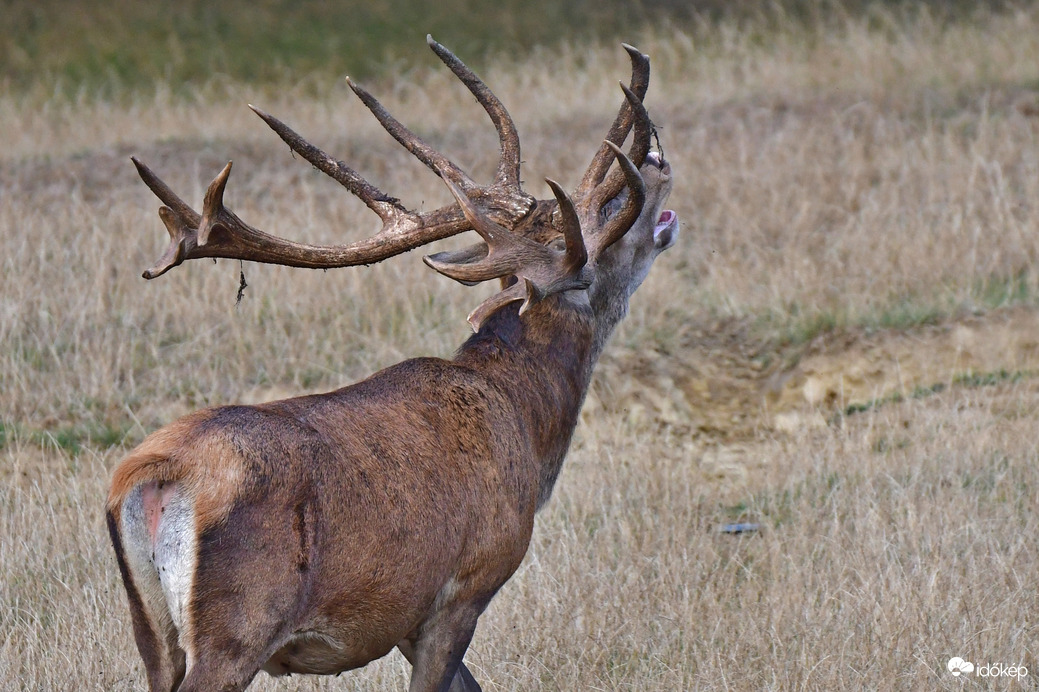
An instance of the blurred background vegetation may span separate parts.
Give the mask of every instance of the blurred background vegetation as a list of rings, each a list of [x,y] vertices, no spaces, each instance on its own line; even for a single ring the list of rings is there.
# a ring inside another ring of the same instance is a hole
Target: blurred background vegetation
[[[850,17],[888,23],[926,12],[939,21],[969,21],[976,13],[1004,10],[1010,3],[998,1],[842,0],[441,0],[435,3],[413,0],[193,0],[150,2],[127,0],[0,0],[0,86],[14,93],[40,91],[108,97],[161,84],[187,94],[192,84],[224,78],[232,82],[274,83],[299,80],[307,76],[375,76],[388,70],[399,73],[415,64],[428,64],[423,37],[429,32],[478,68],[488,61],[520,57],[540,47],[618,40],[636,41],[640,31],[663,28],[681,31],[709,44],[717,22],[736,22],[765,41],[776,29],[804,31],[807,40],[819,29],[833,30]]]

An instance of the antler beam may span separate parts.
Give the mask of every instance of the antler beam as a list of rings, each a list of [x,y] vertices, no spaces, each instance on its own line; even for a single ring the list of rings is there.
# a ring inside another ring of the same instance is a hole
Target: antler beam
[[[223,191],[232,166],[229,162],[208,187],[201,217],[182,200],[138,158],[131,157],[142,179],[166,206],[160,208],[159,214],[171,238],[170,245],[157,263],[143,273],[145,279],[154,279],[187,260],[208,257],[238,259],[306,268],[332,268],[374,263],[434,241],[469,230],[469,223],[452,209],[443,209],[421,215],[413,214],[388,202],[381,215],[384,220],[383,230],[368,239],[344,246],[322,246],[299,243],[270,235],[247,224],[223,204]]]

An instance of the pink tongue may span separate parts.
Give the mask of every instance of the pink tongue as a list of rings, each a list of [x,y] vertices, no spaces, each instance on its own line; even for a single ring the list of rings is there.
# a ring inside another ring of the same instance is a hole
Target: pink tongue
[[[658,224],[665,224],[670,223],[674,215],[674,212],[670,210],[664,210],[659,217]]]

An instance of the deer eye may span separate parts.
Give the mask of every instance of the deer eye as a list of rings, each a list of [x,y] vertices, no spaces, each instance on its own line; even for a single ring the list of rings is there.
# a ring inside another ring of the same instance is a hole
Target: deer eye
[[[601,221],[604,223],[608,221],[616,214],[623,204],[627,195],[626,194],[626,190],[621,190],[623,191],[611,199],[601,208],[600,213]]]

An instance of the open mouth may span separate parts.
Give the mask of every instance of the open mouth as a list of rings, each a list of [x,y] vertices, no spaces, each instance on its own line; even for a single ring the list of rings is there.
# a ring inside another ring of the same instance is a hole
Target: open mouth
[[[674,211],[667,209],[662,212],[655,226],[654,231],[655,236],[659,235],[662,231],[674,224],[675,220],[677,219],[677,215]]]
[[[678,230],[678,215],[673,211],[666,208],[660,215],[653,231],[654,242],[657,247],[665,249],[673,245],[677,238]]]

